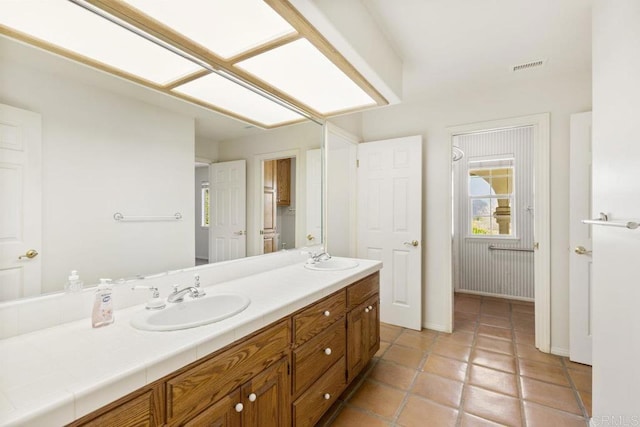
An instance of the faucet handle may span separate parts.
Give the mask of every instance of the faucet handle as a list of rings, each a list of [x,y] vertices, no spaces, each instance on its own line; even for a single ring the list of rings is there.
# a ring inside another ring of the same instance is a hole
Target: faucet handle
[[[179,285],[175,284],[177,285],[172,285],[173,291],[173,292],[171,293],[176,294],[178,293]]]
[[[194,276],[194,286],[197,288],[201,287],[200,286],[200,276],[197,272]]]

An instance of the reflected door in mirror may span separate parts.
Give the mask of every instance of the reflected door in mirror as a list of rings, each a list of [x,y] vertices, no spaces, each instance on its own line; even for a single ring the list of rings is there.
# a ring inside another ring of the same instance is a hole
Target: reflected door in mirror
[[[271,160],[269,161],[264,161],[264,202],[263,225],[264,254],[274,252],[277,248],[276,238],[277,228],[276,220],[277,216],[277,160]]]

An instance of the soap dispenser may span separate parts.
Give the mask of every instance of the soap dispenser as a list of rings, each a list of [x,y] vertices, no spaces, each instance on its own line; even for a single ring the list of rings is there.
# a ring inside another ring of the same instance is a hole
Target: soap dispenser
[[[100,279],[100,283],[97,288],[94,303],[92,315],[92,326],[95,328],[108,325],[113,323],[114,319],[112,295],[112,290],[110,282],[110,279]]]
[[[81,291],[83,287],[83,283],[79,278],[78,272],[74,269],[71,273],[68,278],[68,282],[65,286],[65,291],[68,292],[77,292]]]

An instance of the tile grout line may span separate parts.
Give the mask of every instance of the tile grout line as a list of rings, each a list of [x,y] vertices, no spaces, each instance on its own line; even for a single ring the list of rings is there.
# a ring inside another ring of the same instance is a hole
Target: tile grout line
[[[513,307],[511,303],[509,303],[510,315],[510,320],[512,335],[512,342],[515,360],[516,372],[516,385],[518,390],[518,394],[520,410],[522,422],[522,426],[525,427],[527,426],[527,422],[525,409],[524,402],[524,396],[522,388],[521,375],[520,369],[519,354],[516,337],[516,333],[515,326],[513,320]]]
[[[471,355],[476,347],[478,336],[478,331],[480,323],[480,317],[482,302],[482,298],[481,298],[473,333],[473,337],[465,374],[465,378],[463,382],[463,386],[460,399],[456,424],[457,427],[461,426],[465,400],[466,391],[469,384],[470,373],[471,369]],[[454,326],[454,333],[455,331],[455,325]],[[455,311],[453,316],[455,317]]]
[[[564,358],[561,358],[561,362],[563,369],[564,373],[569,380],[570,385],[575,398],[582,412],[583,417],[588,423],[590,417],[582,400],[582,396],[581,396],[573,379],[570,374],[565,362]]]

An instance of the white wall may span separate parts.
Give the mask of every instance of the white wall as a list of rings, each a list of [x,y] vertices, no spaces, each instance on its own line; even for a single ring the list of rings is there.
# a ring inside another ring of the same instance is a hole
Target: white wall
[[[569,75],[564,79],[544,79],[521,81],[514,79],[503,85],[460,90],[447,96],[425,100],[408,100],[404,103],[363,113],[362,122],[362,135],[365,142],[409,135],[421,134],[424,138],[423,163],[424,173],[423,218],[424,264],[423,271],[424,301],[423,326],[442,330],[445,323],[447,294],[451,290],[444,284],[451,254],[441,251],[441,243],[451,238],[446,206],[450,201],[450,178],[447,172],[451,157],[446,127],[545,112],[551,112],[551,245],[552,351],[567,351],[569,343],[568,300],[568,198],[569,114],[589,110],[591,106],[591,89],[590,74]]]
[[[201,196],[202,182],[209,182],[209,167],[203,166],[195,168],[194,192],[195,204],[195,219],[194,223],[195,237],[195,257],[201,259],[208,260],[209,256],[209,228],[205,228],[201,226],[202,222],[202,198]]]
[[[257,155],[297,149],[299,153],[296,163],[298,174],[301,178],[297,184],[300,189],[306,188],[306,150],[320,148],[322,138],[322,126],[309,122],[271,130],[255,135],[219,143],[218,153],[219,155],[218,162],[245,159],[247,159],[247,256],[256,255],[256,242],[260,241],[259,230],[254,226],[261,217],[259,200],[256,200],[256,181],[259,177],[260,162],[255,160]],[[306,242],[304,232],[306,196],[304,191],[299,191],[296,201],[296,217],[302,221],[302,227],[296,230],[296,247],[304,246]]]
[[[640,50],[638,46],[640,39],[640,2],[636,0],[595,0],[593,12],[593,212],[606,212],[616,219],[632,219],[637,221],[640,216],[640,138]],[[640,379],[640,319],[638,312],[640,289],[638,262],[640,251],[640,231],[593,226],[593,425],[640,425],[640,394],[637,390]]]
[[[115,278],[162,271],[194,264],[194,201],[193,196],[194,120],[189,118],[54,74],[52,70],[36,69],[3,55],[0,70],[0,102],[20,108],[37,112],[42,115],[43,173],[43,248],[38,248],[42,258],[43,278],[43,292],[61,290],[71,269],[77,269],[86,284],[96,283],[99,277]],[[115,212],[131,215],[172,215],[178,211],[184,216],[182,221],[149,223],[118,223],[112,218]]]

